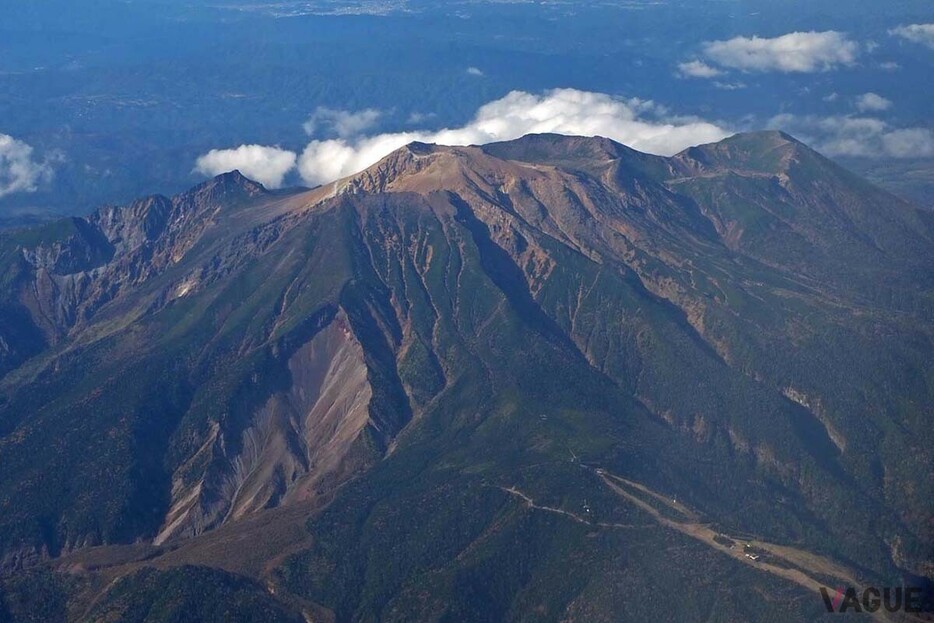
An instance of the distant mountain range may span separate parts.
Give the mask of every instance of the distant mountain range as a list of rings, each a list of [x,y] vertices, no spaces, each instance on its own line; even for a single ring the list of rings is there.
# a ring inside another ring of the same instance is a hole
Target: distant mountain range
[[[233,171],[172,198],[157,196],[0,236],[0,620],[151,621],[695,621],[814,620],[827,615],[818,587],[930,585],[934,571],[934,215],[880,190],[781,132],[742,134],[666,158],[639,153],[607,139],[538,135],[475,148],[411,144],[357,175],[308,191],[271,192]]]

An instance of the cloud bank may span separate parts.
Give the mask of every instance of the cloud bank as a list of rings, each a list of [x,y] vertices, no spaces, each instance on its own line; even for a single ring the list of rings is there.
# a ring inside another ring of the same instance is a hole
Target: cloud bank
[[[374,109],[366,109],[361,111],[353,112],[322,107],[318,107],[308,120],[303,125],[304,131],[310,136],[314,136],[323,130],[341,138],[347,138],[358,135],[374,126],[382,115],[381,111]]]
[[[811,73],[830,70],[842,66],[853,65],[859,53],[859,45],[842,33],[835,31],[811,32],[795,32],[772,38],[738,36],[729,40],[705,42],[702,47],[702,53],[707,61],[723,68],[753,72]],[[686,65],[697,63],[710,67],[698,60]]]
[[[234,150],[216,150],[198,159],[198,170],[211,175],[238,167],[246,176],[253,177],[243,162],[259,160],[259,174],[274,173],[278,181],[295,166],[305,183],[312,185],[323,184],[365,169],[393,151],[413,141],[451,145],[468,145],[515,139],[530,133],[554,133],[570,135],[605,136],[646,152],[669,156],[689,146],[720,140],[732,133],[718,125],[698,118],[673,116],[665,108],[650,101],[620,98],[605,94],[569,89],[556,89],[540,95],[516,91],[481,107],[470,121],[461,127],[388,133],[366,136],[347,136],[310,142],[300,156],[274,147],[243,146]]]
[[[208,176],[214,176],[234,170],[238,170],[245,176],[273,189],[281,187],[285,176],[295,167],[297,157],[295,153],[281,148],[257,145],[242,145],[234,149],[215,149],[198,158],[195,168],[196,171]]]
[[[921,44],[934,49],[934,23],[928,23],[924,24],[914,24],[902,26],[889,30],[889,34],[900,37],[908,41]]]
[[[861,112],[876,112],[888,110],[892,105],[891,101],[873,92],[868,92],[857,97],[855,101],[856,108]]]
[[[701,61],[697,60],[686,62],[678,64],[678,72],[681,77],[696,78],[710,78],[722,75],[724,72]]]
[[[49,161],[39,162],[33,159],[33,147],[6,134],[0,134],[0,197],[19,192],[35,192],[38,188],[39,184],[50,180],[53,174]]]
[[[917,158],[934,156],[934,131],[923,127],[895,128],[878,118],[863,116],[835,116],[825,117],[782,114],[769,120],[769,127],[788,131],[827,156]]]
[[[540,95],[516,91],[481,107],[470,122],[460,128],[447,128],[436,131],[418,131],[390,133],[350,140],[313,141],[305,149],[298,161],[299,172],[306,182],[312,184],[325,183],[364,169],[395,150],[413,141],[451,145],[481,144],[518,138],[529,133],[552,133],[589,136],[600,135],[619,141],[641,151],[669,155],[692,145],[719,140],[729,135],[728,131],[712,123],[689,117],[670,117],[666,110],[650,101],[617,98],[606,94],[567,89],[556,89]]]

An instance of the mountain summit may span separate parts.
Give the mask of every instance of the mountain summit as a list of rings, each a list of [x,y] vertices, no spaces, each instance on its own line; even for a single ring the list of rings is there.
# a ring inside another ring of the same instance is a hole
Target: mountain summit
[[[872,186],[783,133],[743,134],[666,158],[639,153],[607,139],[540,135],[485,146],[455,147],[411,143],[359,174],[310,191],[271,193],[235,171],[173,198],[158,196],[32,229],[0,233],[0,507],[0,613],[19,621],[31,604],[51,600],[82,620],[117,620],[158,604],[168,621],[196,602],[221,603],[233,595],[256,608],[256,620],[707,620],[708,616],[808,620],[824,614],[818,586],[879,585],[896,577],[931,578],[933,507],[934,220],[928,214]],[[670,594],[692,594],[691,609],[680,608]],[[723,581],[739,586],[728,594],[708,590]]]

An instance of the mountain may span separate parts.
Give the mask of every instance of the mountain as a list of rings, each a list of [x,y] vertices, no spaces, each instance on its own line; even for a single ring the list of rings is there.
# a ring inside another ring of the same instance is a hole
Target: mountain
[[[248,620],[424,621],[812,620],[826,616],[819,586],[929,584],[934,577],[934,217],[878,189],[783,133],[744,134],[665,158],[640,153],[606,139],[541,135],[477,148],[412,143],[359,174],[313,190],[270,192],[234,171],[172,198],[158,196],[25,230],[0,232],[0,616],[24,621],[42,605],[46,620],[203,620],[226,603],[243,603]]]

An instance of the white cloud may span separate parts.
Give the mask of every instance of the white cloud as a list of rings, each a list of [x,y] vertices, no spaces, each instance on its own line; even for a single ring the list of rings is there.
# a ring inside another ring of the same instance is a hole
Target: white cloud
[[[356,138],[313,141],[306,147],[298,162],[299,172],[308,184],[326,183],[366,168],[395,150],[413,141],[451,145],[481,144],[518,138],[528,133],[553,133],[590,136],[605,136],[646,152],[669,155],[693,145],[717,141],[731,133],[716,124],[692,117],[671,117],[664,108],[650,101],[618,98],[606,94],[567,89],[557,89],[538,95],[516,91],[481,107],[470,122],[459,128],[447,128],[436,131],[411,131]]]
[[[469,75],[478,77],[482,77],[486,74],[482,70],[476,67],[472,66],[468,67],[466,71]]]
[[[382,115],[381,111],[374,109],[367,109],[355,112],[324,107],[319,107],[303,125],[303,129],[309,136],[313,136],[324,128],[325,132],[330,132],[339,137],[346,138],[358,135],[374,126]]]
[[[742,82],[730,82],[714,81],[713,84],[715,88],[726,91],[734,91],[744,89],[746,88],[746,84]]]
[[[413,112],[408,116],[406,123],[410,125],[416,125],[433,119],[438,115],[435,113],[429,113]]]
[[[678,64],[678,71],[680,76],[690,78],[712,78],[722,75],[724,72],[698,60],[691,61]]]
[[[297,156],[294,152],[275,147],[256,145],[242,145],[233,149],[215,149],[198,158],[195,169],[204,175],[213,176],[234,170],[238,170],[247,177],[259,182],[269,188],[278,188],[282,186],[284,176],[295,167]]]
[[[398,148],[415,141],[448,145],[469,145],[516,139],[529,133],[555,133],[569,135],[604,136],[649,153],[671,155],[689,146],[721,140],[731,134],[729,130],[700,118],[672,116],[664,107],[647,100],[624,99],[605,94],[568,89],[555,89],[538,95],[516,90],[479,108],[473,119],[463,126],[432,131],[416,130],[367,136],[352,134],[331,139],[310,141],[301,155],[275,147],[244,145],[234,149],[213,150],[197,159],[196,170],[206,175],[214,175],[235,169],[271,188],[281,186],[284,176],[296,167],[305,182],[313,185],[326,183],[363,170]]]
[[[857,116],[835,116],[825,117],[784,114],[775,117],[768,122],[769,127],[788,131],[826,155],[867,157],[914,158],[934,156],[934,131],[922,127],[894,128],[884,121],[873,117]]]
[[[900,26],[896,28],[889,30],[889,34],[900,37],[906,40],[924,45],[930,48],[934,49],[934,23],[928,23],[924,24],[915,24]]]
[[[888,110],[892,105],[891,101],[873,92],[867,92],[857,97],[855,101],[856,108],[861,112],[876,112]]]
[[[859,44],[848,39],[843,33],[834,31],[812,32],[794,32],[773,38],[751,37],[736,37],[728,40],[706,42],[702,49],[704,56],[710,61],[722,67],[751,72],[766,72],[770,71],[808,73],[830,70],[841,65],[852,65],[859,53]]]
[[[52,168],[48,161],[40,162],[33,159],[33,147],[8,135],[0,133],[0,197],[19,192],[35,192],[38,188],[39,184],[50,180],[53,174]]]
[[[925,128],[907,128],[903,129],[893,130],[883,134],[881,138],[885,152],[893,157],[899,158],[934,157],[934,132]]]

